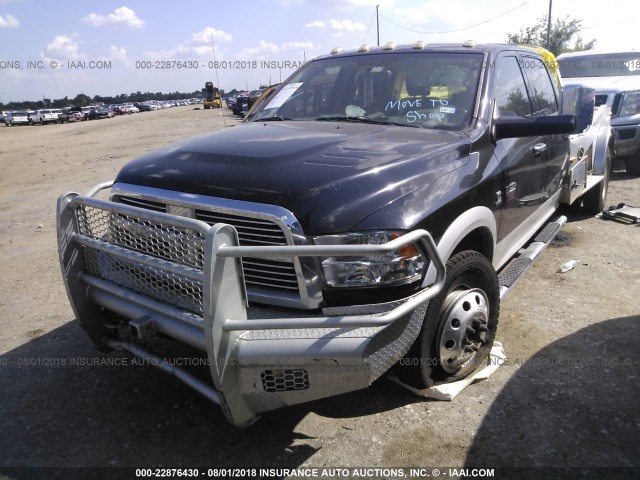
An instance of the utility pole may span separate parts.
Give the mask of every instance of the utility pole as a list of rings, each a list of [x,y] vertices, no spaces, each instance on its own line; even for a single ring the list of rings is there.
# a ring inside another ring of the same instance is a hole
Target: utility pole
[[[552,0],[549,0],[548,24],[547,29],[547,39],[546,46],[547,50],[550,50],[550,44],[551,26]]]
[[[380,44],[380,40],[379,21],[379,14],[378,16],[379,9],[379,5],[376,5],[376,14],[377,32],[377,45],[379,48]]]

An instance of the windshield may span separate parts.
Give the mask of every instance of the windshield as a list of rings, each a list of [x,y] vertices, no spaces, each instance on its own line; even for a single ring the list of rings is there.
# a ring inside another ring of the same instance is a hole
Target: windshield
[[[594,54],[567,57],[558,60],[562,77],[566,78],[583,77],[629,76],[636,75],[640,75],[640,52],[630,52],[628,53]]]
[[[278,91],[257,113],[254,121],[276,120],[337,121],[346,121],[455,130],[465,128],[469,124],[475,101],[483,58],[482,54],[421,52],[412,53],[393,53],[360,55],[322,59],[308,63],[285,84]]]

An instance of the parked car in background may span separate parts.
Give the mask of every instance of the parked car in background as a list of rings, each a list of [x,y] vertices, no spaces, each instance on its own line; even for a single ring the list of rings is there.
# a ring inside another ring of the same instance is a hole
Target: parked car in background
[[[37,112],[39,111],[32,111],[27,113],[29,113],[30,124],[42,124],[44,123],[43,118],[43,114],[39,113]]]
[[[109,118],[113,116],[113,112],[109,109],[105,107],[94,107],[89,109],[89,111],[85,115],[87,120],[91,120]]]
[[[559,66],[563,80],[567,83],[577,83],[596,89],[596,105],[607,104],[611,109],[611,126],[613,127],[615,156],[623,158],[627,173],[634,175],[640,175],[640,52],[612,52],[585,51],[561,54],[558,58]]]
[[[240,115],[244,111],[248,111],[249,105],[250,93],[245,94],[237,95],[235,99],[235,103],[232,108],[234,115]]]
[[[84,120],[86,120],[90,119],[90,113],[93,108],[96,108],[92,106],[87,106],[89,107],[82,107],[81,110],[83,114],[84,118]]]
[[[25,111],[18,111],[16,112],[10,112],[4,117],[5,126],[24,125],[31,124],[31,120],[29,112]]]
[[[112,109],[106,106],[98,107],[100,108],[98,109],[106,115],[106,118],[111,118],[115,116],[115,115]]]
[[[152,109],[150,105],[139,103],[134,103],[134,107],[138,108],[139,112],[144,112],[151,111]]]
[[[69,116],[67,111],[63,109],[51,109],[53,110],[50,110],[58,116],[58,122],[56,123],[63,123],[68,122],[70,121]]]
[[[81,121],[85,120],[85,113],[82,108],[78,107],[71,107],[68,111],[69,120],[72,121]]]
[[[69,112],[69,117],[70,121],[81,121],[85,120],[84,115],[85,114],[81,111],[71,111],[73,112]]]
[[[266,100],[270,99],[275,92],[280,83],[269,86],[265,89],[258,98],[253,101],[249,109],[243,117],[243,122],[249,121],[254,116],[256,112],[263,104]]]
[[[243,92],[239,92],[232,97],[228,98],[227,103],[228,108],[229,108],[236,113],[236,109],[238,105],[238,102],[241,101],[246,102],[246,100],[245,99],[249,97],[250,92],[246,91],[241,91]],[[240,107],[240,111],[242,110]]]
[[[31,116],[31,120],[33,124],[38,124],[55,123],[59,122],[59,117],[57,113],[50,109],[39,109],[34,112]]]

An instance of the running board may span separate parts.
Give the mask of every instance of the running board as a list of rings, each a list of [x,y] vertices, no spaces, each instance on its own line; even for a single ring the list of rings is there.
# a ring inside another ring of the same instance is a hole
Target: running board
[[[498,274],[498,281],[500,288],[500,299],[503,300],[513,287],[522,276],[551,242],[555,237],[567,220],[566,216],[561,216],[556,220],[549,223],[544,227],[527,247],[519,251],[516,255]]]

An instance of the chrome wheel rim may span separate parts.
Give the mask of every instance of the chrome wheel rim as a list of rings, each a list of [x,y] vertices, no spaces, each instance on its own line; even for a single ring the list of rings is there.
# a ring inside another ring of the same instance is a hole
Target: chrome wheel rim
[[[453,291],[446,298],[443,307],[439,343],[439,359],[443,370],[450,374],[459,374],[469,369],[474,369],[484,353],[478,353],[481,347],[486,344],[489,334],[488,324],[489,316],[489,302],[485,293],[479,289]]]

